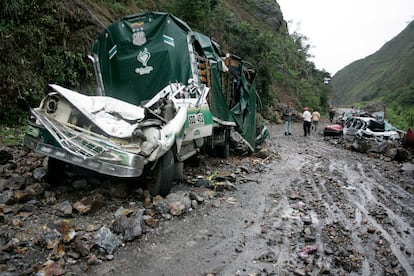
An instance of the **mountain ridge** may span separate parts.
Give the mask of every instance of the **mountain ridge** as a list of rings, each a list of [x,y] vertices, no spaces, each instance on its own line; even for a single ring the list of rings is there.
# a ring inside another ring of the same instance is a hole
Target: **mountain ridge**
[[[414,20],[408,24],[406,28],[392,39],[386,43],[376,52],[362,59],[356,61],[338,71],[332,78],[331,82],[333,89],[332,104],[352,105],[361,102],[381,102],[390,104],[390,101],[395,101],[402,106],[406,106],[407,102],[414,105],[414,99],[408,95],[410,90],[414,95],[413,85],[414,83]]]

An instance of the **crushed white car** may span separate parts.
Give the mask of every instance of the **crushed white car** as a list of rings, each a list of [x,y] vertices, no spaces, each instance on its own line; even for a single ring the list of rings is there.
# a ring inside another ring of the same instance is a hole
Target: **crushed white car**
[[[343,130],[343,136],[345,140],[349,142],[353,142],[356,138],[367,139],[372,139],[377,142],[390,141],[399,141],[400,137],[399,133],[388,124],[384,121],[379,121],[374,118],[370,117],[351,117],[345,122]]]

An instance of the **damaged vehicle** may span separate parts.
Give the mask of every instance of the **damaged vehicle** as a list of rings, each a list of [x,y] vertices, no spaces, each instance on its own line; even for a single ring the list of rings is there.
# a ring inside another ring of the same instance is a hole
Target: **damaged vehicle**
[[[26,146],[49,156],[48,163],[48,182],[53,183],[62,181],[63,171],[66,163],[81,167],[107,175],[128,178],[140,177],[147,165],[153,170],[154,181],[147,187],[153,195],[157,194],[164,195],[168,194],[176,174],[176,164],[194,154],[196,148],[202,146],[204,137],[212,135],[212,118],[206,99],[208,88],[202,90],[194,86],[188,86],[178,83],[170,83],[145,105],[137,106],[108,96],[87,96],[57,85],[51,85],[54,91],[44,98],[39,107],[31,110],[33,116],[25,140]],[[195,95],[193,99],[188,96]]]
[[[229,153],[230,132],[238,136],[239,140],[243,142],[250,152],[254,152],[257,146],[263,143],[268,136],[269,132],[261,116],[258,111],[261,107],[260,100],[255,84],[256,72],[251,63],[235,55],[227,53],[223,53],[219,44],[208,37],[200,33],[195,33],[202,57],[200,65],[202,77],[202,82],[211,88],[208,98],[210,109],[213,115],[214,126],[213,131],[213,135],[207,139],[206,148],[211,155],[222,157],[227,157]]]
[[[343,133],[343,126],[340,124],[330,124],[332,125],[327,125],[324,129],[323,136],[326,137],[342,137]]]
[[[44,98],[38,107],[31,110],[32,114],[30,126],[25,139],[25,145],[38,152],[49,156],[48,167],[48,182],[61,182],[64,168],[70,165],[82,167],[106,175],[132,179],[140,177],[145,172],[151,172],[153,179],[147,186],[152,195],[160,194],[164,196],[169,193],[175,177],[182,178],[182,162],[196,154],[204,144],[204,138],[212,135],[212,116],[206,99],[210,89],[201,83],[194,48],[194,38],[190,28],[178,18],[162,13],[146,13],[144,14],[122,18],[107,28],[94,43],[91,58],[94,63],[98,83],[97,96],[90,96],[56,85],[51,85],[53,91]]]
[[[348,119],[352,117],[370,117],[368,113],[367,114],[364,110],[358,109],[350,109],[352,110],[347,110],[343,112],[342,113],[336,120],[336,124],[339,124],[343,126]]]
[[[54,84],[49,86],[54,90],[41,101],[39,107],[31,109],[32,114],[24,145],[48,157],[47,181],[52,184],[63,181],[62,175],[68,167],[83,168],[105,175],[136,180],[149,173],[153,180],[146,185],[151,194],[165,196],[170,192],[174,179],[183,179],[183,162],[195,156],[207,145],[222,152],[227,152],[229,131],[235,129],[252,149],[266,137],[266,126],[260,123],[261,131],[256,130],[256,94],[253,75],[242,60],[221,53],[217,44],[204,35],[193,32],[187,24],[175,16],[160,12],[146,12],[121,18],[106,28],[94,42],[90,58],[93,62],[97,84],[96,95],[90,96]],[[261,137],[257,138],[256,133],[260,133]]]
[[[356,138],[367,139],[372,139],[378,142],[389,141],[399,141],[400,137],[399,133],[390,125],[384,121],[379,121],[374,118],[370,117],[351,117],[345,122],[343,130],[343,137],[347,142],[353,142]]]

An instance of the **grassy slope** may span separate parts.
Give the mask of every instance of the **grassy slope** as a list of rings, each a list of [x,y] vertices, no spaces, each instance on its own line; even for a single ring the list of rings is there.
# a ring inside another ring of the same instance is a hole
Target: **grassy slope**
[[[393,100],[397,99],[402,88],[409,86],[414,80],[414,20],[397,36],[392,40],[385,44],[380,50],[364,59],[355,62],[344,68],[335,75],[332,80],[332,84],[334,89],[334,95],[333,104],[345,104],[350,105],[360,101],[372,101]]]

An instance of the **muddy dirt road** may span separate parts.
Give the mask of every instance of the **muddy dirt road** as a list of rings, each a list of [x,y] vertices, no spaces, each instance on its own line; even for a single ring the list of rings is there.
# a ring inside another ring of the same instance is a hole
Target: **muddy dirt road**
[[[412,163],[401,164],[369,158],[365,155],[346,150],[332,142],[324,141],[322,136],[302,137],[301,124],[296,124],[293,136],[284,136],[281,125],[270,125],[271,136],[267,143],[270,151],[278,157],[262,171],[250,174],[251,181],[240,183],[235,191],[227,191],[219,197],[219,204],[207,202],[184,216],[165,222],[143,241],[138,241],[128,244],[117,252],[115,260],[93,267],[87,274],[114,275],[338,275],[414,275],[414,198],[413,194],[414,176]]]
[[[95,178],[81,178],[73,176],[65,180],[63,186],[54,187],[43,182],[45,160],[19,147],[2,149],[0,172],[0,275],[247,275],[414,275],[414,164],[412,160],[406,163],[390,162],[346,149],[334,139],[328,140],[317,134],[307,137],[302,136],[301,123],[296,123],[292,136],[284,136],[281,125],[269,125],[271,134],[266,143],[267,153],[263,156],[232,156],[227,159],[203,157],[199,168],[186,167],[187,183],[175,185],[171,194],[179,199],[168,202],[161,198],[149,198],[142,189]],[[199,183],[211,183],[205,180],[217,173],[226,185],[214,187],[195,185]],[[168,205],[177,201],[178,205]]]

